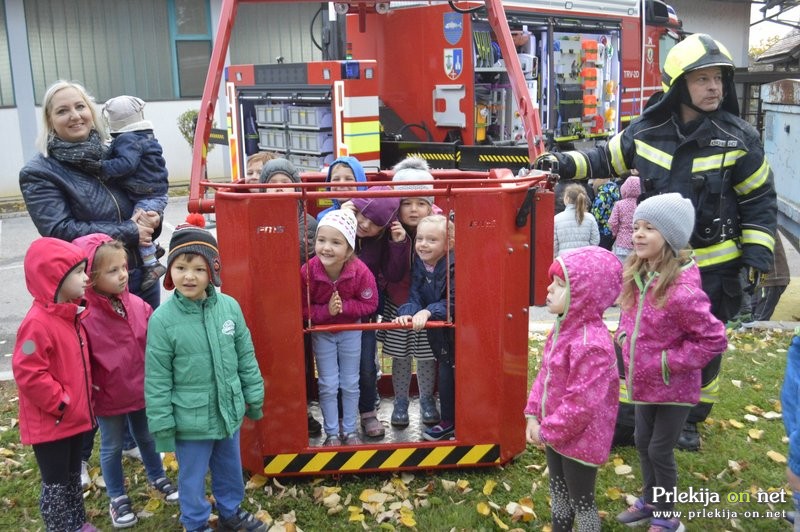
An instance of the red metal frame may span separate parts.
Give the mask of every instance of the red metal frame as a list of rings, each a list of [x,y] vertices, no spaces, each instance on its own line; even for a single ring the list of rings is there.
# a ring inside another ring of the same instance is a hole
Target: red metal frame
[[[205,178],[208,141],[214,117],[215,108],[220,86],[224,64],[239,3],[258,0],[223,0],[220,12],[219,28],[215,39],[203,92],[194,141],[189,203],[188,207],[191,212],[214,212],[214,202],[202,197],[199,182]],[[512,78],[512,88],[524,126],[531,162],[544,151],[538,114],[533,111],[533,106],[524,81],[524,76],[517,60],[512,38],[501,0],[486,0],[486,5],[490,15],[490,23],[500,44],[503,56]],[[377,1],[360,1],[356,2],[344,2],[355,6],[359,14],[361,27],[368,9],[373,10]],[[259,0],[267,3],[276,0]]]

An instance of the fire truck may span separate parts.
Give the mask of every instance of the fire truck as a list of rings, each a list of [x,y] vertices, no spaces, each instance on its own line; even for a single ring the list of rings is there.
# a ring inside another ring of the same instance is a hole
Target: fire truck
[[[541,127],[551,145],[564,146],[570,143],[583,147],[608,138],[641,113],[648,98],[661,87],[660,67],[667,53],[680,38],[680,23],[672,8],[659,0],[575,1],[528,0],[503,2],[515,49],[514,58],[506,60],[501,53],[499,41],[480,5],[467,3],[454,10],[447,5],[430,5],[426,2],[402,2],[403,8],[391,9],[385,16],[367,15],[368,32],[359,31],[357,16],[348,16],[347,43],[353,59],[375,59],[381,68],[377,83],[385,138],[381,146],[382,161],[388,164],[410,152],[419,152],[447,168],[484,169],[500,164],[525,165],[525,125],[521,122],[511,90],[510,61],[520,62],[533,107],[538,108]],[[427,143],[456,143],[456,149]],[[409,39],[409,27],[421,30]]]
[[[346,16],[346,57],[340,65],[325,61],[297,64],[233,65],[214,74],[227,79],[231,163],[235,177],[245,157],[260,149],[282,153],[304,170],[318,171],[340,154],[356,155],[367,167],[388,168],[410,153],[424,158],[435,168],[483,170],[499,166],[518,168],[531,165],[531,150],[585,147],[609,138],[642,112],[647,101],[660,87],[660,67],[668,51],[680,38],[680,24],[672,8],[659,0],[580,1],[557,3],[547,0],[503,2],[504,18],[512,37],[504,54],[502,40],[490,22],[490,14],[482,2],[393,2],[373,4],[379,9],[354,9]],[[520,111],[519,97],[527,98],[525,113]]]

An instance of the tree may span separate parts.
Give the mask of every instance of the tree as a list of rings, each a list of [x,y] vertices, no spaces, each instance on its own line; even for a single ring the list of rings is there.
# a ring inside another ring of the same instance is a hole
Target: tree
[[[194,146],[194,136],[198,120],[199,110],[195,109],[189,109],[179,115],[177,122],[178,122],[178,129],[191,148]],[[213,149],[214,145],[209,142],[207,150],[209,152]],[[214,120],[211,127],[213,127],[217,124]]]
[[[748,53],[749,58],[751,63],[755,62],[759,56],[765,52],[778,42],[784,37],[780,35],[772,35],[768,37],[760,40],[758,44],[750,47]]]

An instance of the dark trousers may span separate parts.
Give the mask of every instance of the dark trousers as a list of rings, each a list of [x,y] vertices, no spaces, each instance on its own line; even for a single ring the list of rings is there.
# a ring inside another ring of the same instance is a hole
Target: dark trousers
[[[738,267],[719,270],[701,272],[702,287],[711,301],[711,313],[721,321],[725,323],[738,313],[741,306],[742,292],[740,277],[740,271]],[[701,386],[705,387],[719,376],[722,358],[722,353],[712,359],[701,371]],[[704,421],[710,413],[713,406],[713,402],[704,402],[702,398],[700,402],[692,408],[687,421],[693,423],[698,423]]]
[[[666,502],[664,497],[654,501],[653,490],[657,486],[669,492],[677,485],[677,466],[674,455],[674,449],[691,407],[687,406],[659,404],[636,404],[635,409],[635,443],[639,455],[643,481],[643,496],[646,502],[655,506],[659,510],[671,510],[674,506],[674,502]]]
[[[85,433],[80,433],[67,438],[33,445],[33,449],[42,477],[43,484],[69,484],[74,474],[80,474],[81,464],[81,451]]]
[[[549,485],[551,500],[552,528],[553,532],[572,531],[575,522],[578,532],[601,531],[601,522],[595,500],[595,484],[597,468],[585,465],[561,455],[548,446],[545,449],[550,480]]]
[[[359,413],[365,413],[375,411],[375,403],[377,396],[376,386],[377,382],[377,369],[375,360],[377,352],[376,330],[363,330],[361,336],[361,352],[359,382]]]
[[[756,289],[756,293],[754,294],[751,302],[753,319],[756,321],[766,321],[770,320],[779,301],[787,286],[767,286],[765,287]]]
[[[446,421],[455,422],[455,359],[451,344],[449,351],[447,346],[439,353],[434,353],[437,363],[437,381],[441,412],[441,420]]]

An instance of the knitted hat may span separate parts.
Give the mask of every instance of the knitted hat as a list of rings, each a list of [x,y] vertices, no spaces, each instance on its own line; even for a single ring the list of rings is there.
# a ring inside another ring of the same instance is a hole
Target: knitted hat
[[[146,103],[138,97],[123,95],[111,99],[107,101],[103,109],[103,114],[108,122],[109,128],[111,133],[115,133],[130,125],[144,120],[143,109]]]
[[[300,183],[300,177],[299,172],[296,168],[290,161],[284,158],[277,158],[267,162],[262,168],[260,176],[260,183],[269,183],[272,177],[277,174],[284,174],[290,178],[295,183]]]
[[[378,197],[372,198],[360,197],[352,199],[352,202],[361,215],[368,219],[381,228],[385,228],[391,224],[396,218],[400,202],[400,198],[394,197]],[[368,190],[375,191],[392,190],[390,187],[382,185],[372,187]]]
[[[340,209],[330,211],[324,215],[317,225],[317,231],[324,226],[329,226],[339,231],[344,237],[352,249],[355,249],[355,243],[357,224],[355,215],[348,209]]]
[[[423,159],[416,157],[408,157],[393,167],[395,172],[392,182],[402,182],[405,184],[396,186],[394,190],[434,190],[433,184],[420,184],[416,182],[431,181],[435,178],[430,174],[427,162]],[[416,196],[432,205],[434,201],[434,196]]]
[[[167,268],[167,272],[163,282],[165,289],[170,290],[175,288],[171,275],[171,266],[174,260],[181,255],[189,252],[198,254],[204,258],[208,264],[211,281],[213,285],[218,287],[221,285],[220,274],[221,266],[217,242],[213,235],[206,230],[189,224],[182,224],[176,228],[170,241]]]
[[[687,246],[694,228],[695,216],[694,208],[690,200],[683,198],[679,193],[668,193],[650,197],[639,204],[635,210],[633,219],[634,223],[638,220],[645,220],[654,226],[661,234],[667,243],[676,253]]]
[[[563,280],[566,280],[561,262],[558,260],[554,260],[548,270],[548,275],[551,280],[555,277],[559,277]]]

